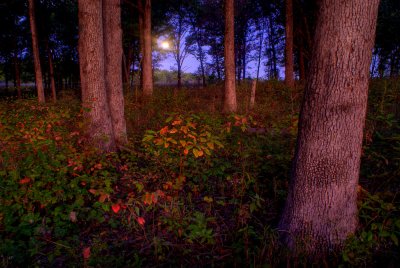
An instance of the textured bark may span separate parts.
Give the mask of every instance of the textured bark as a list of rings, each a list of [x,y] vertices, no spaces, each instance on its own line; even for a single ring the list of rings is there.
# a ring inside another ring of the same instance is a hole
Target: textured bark
[[[293,4],[292,0],[286,0],[285,3],[286,16],[285,31],[285,82],[286,86],[294,88],[294,71],[293,48]]]
[[[28,1],[29,5],[29,14],[31,33],[32,40],[33,54],[34,59],[35,77],[38,99],[39,102],[43,103],[45,102],[45,98],[43,84],[41,67],[40,60],[37,33],[35,15],[35,7],[34,0],[30,0]]]
[[[237,110],[236,92],[235,85],[235,71],[234,38],[234,0],[225,0],[225,33],[224,46],[225,68],[225,89],[224,104],[223,111],[226,113],[236,112]]]
[[[111,151],[115,150],[115,145],[110,112],[107,100],[104,63],[103,25],[102,16],[102,1],[96,1],[78,0],[79,15],[79,49],[80,71],[82,91],[82,99],[84,104],[90,108],[86,113],[87,123],[87,130],[93,144],[102,151]]]
[[[153,85],[152,62],[152,49],[151,26],[151,0],[145,0],[143,18],[143,52],[142,69],[143,93],[145,97],[151,97],[153,93]]]
[[[289,247],[296,252],[305,252],[315,257],[323,255],[329,251],[339,248],[350,234],[354,233],[357,223],[357,207],[356,203],[363,130],[366,112],[370,63],[374,39],[379,0],[355,0],[351,1],[321,0],[311,61],[299,123],[299,131],[290,187],[286,204],[280,224],[284,240]]]
[[[117,146],[124,145],[127,141],[126,124],[124,114],[124,102],[122,76],[122,59],[123,55],[122,42],[121,13],[120,0],[103,0],[103,29],[104,45],[105,67],[105,76],[106,88],[112,123],[115,140]]]

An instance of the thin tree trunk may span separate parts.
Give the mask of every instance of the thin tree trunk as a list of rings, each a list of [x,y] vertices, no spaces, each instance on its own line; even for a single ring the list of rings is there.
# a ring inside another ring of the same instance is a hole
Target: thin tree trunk
[[[355,0],[351,1],[321,0],[311,61],[299,123],[299,132],[287,201],[280,223],[282,234],[287,246],[299,254],[303,252],[317,259],[329,251],[341,247],[348,236],[354,233],[357,225],[357,193],[363,132],[365,120],[368,94],[369,68],[374,40],[379,0]]]
[[[6,62],[4,71],[5,83],[5,92],[8,93],[9,87],[9,80],[8,71],[7,69],[8,65]]]
[[[47,42],[46,47],[48,54],[49,71],[50,81],[51,93],[53,102],[56,102],[57,99],[56,94],[56,87],[54,77],[54,73],[53,58],[51,50],[48,43]]]
[[[143,90],[143,67],[144,47],[144,12],[143,1],[145,0],[138,0],[137,2],[138,8],[139,17],[138,15],[139,36],[140,54],[140,56],[141,56],[139,60],[140,72],[139,71],[140,79],[140,86]]]
[[[97,1],[78,0],[79,14],[79,55],[82,96],[83,104],[90,109],[85,114],[87,120],[87,131],[93,144],[102,151],[115,151],[115,145],[110,111],[107,99],[104,62],[103,24],[102,15],[102,1]]]
[[[103,0],[103,19],[105,67],[105,72],[106,86],[109,108],[110,108],[111,118],[116,145],[119,146],[123,145],[127,143],[127,138],[126,125],[124,113],[124,102],[122,76],[122,59],[123,55],[122,42],[121,13],[120,0]]]
[[[14,55],[14,59],[15,77],[15,81],[14,86],[16,87],[17,91],[17,95],[19,99],[22,98],[21,82],[20,71],[19,61],[17,55],[17,53],[15,53]]]
[[[242,79],[245,80],[246,78],[246,55],[247,51],[246,48],[246,43],[247,41],[245,37],[244,37],[243,41],[242,54],[242,70],[243,74],[242,75]],[[246,33],[245,34],[246,36]]]
[[[196,40],[198,48],[199,58],[201,74],[202,74],[202,87],[205,87],[206,85],[205,71],[204,64],[204,52],[202,48],[198,31],[197,29],[196,34]],[[194,27],[196,27],[194,23],[193,26]]]
[[[249,107],[249,110],[253,110],[255,103],[255,99],[257,83],[257,79],[255,79],[252,81],[251,92]]]
[[[293,49],[293,4],[292,0],[285,0],[286,19],[285,30],[285,40],[286,38],[285,47],[285,84],[289,87],[293,88],[294,86],[294,72]]]
[[[271,66],[272,76],[274,79],[278,79],[277,59],[277,55],[275,43],[274,38],[274,33],[272,21],[271,17],[268,17],[269,31],[269,36],[268,34],[272,57],[271,61]]]
[[[235,71],[234,38],[234,0],[225,0],[225,35],[224,44],[225,66],[225,89],[224,104],[223,111],[226,113],[233,113],[237,111],[236,91],[235,86]]]
[[[254,107],[255,103],[256,90],[259,77],[260,68],[261,62],[262,51],[263,37],[263,29],[261,29],[261,32],[259,40],[259,44],[258,59],[257,64],[256,79],[253,80],[251,90],[250,103],[249,108],[251,111]]]
[[[45,98],[43,84],[41,67],[40,60],[37,33],[35,15],[35,9],[34,0],[30,0],[28,1],[29,5],[29,15],[31,32],[33,52],[35,71],[35,78],[38,97],[38,101],[41,103],[45,103]]]
[[[143,88],[143,93],[145,98],[150,98],[153,93],[153,84],[152,61],[152,49],[151,26],[151,0],[145,0],[143,19],[143,57],[142,66]]]

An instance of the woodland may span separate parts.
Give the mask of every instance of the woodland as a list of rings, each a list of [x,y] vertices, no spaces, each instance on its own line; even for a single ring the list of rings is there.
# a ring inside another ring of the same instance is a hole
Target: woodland
[[[0,5],[0,266],[5,267],[389,267],[397,267],[400,259],[400,1],[396,0],[59,0],[1,0]]]

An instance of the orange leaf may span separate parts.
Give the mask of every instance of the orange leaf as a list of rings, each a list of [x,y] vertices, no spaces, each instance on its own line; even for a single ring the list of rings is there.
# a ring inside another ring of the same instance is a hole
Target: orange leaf
[[[138,223],[143,226],[145,223],[145,219],[142,217],[138,217],[137,220]]]
[[[190,152],[189,151],[188,149],[184,149],[184,155],[186,155]]]
[[[168,131],[168,126],[166,126],[160,130],[160,134],[163,135],[167,133]]]
[[[115,214],[116,212],[116,215],[119,211],[121,207],[120,204],[113,204],[111,207]]]
[[[152,203],[152,195],[150,193],[146,192],[144,198],[143,197],[144,201],[143,199],[144,204],[151,205]]]
[[[173,126],[181,124],[183,122],[180,120],[176,120],[172,122],[172,125],[175,125]]]
[[[170,130],[169,133],[173,134],[177,132],[177,130],[178,129],[174,128]]]
[[[91,251],[90,252],[90,247],[86,247],[82,250],[83,258],[86,260],[90,257]]]

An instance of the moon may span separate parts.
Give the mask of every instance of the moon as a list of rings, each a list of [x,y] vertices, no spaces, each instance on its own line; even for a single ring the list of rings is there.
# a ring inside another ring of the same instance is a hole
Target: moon
[[[164,40],[161,44],[161,48],[165,50],[167,50],[171,47],[170,46],[169,42],[165,41]]]

